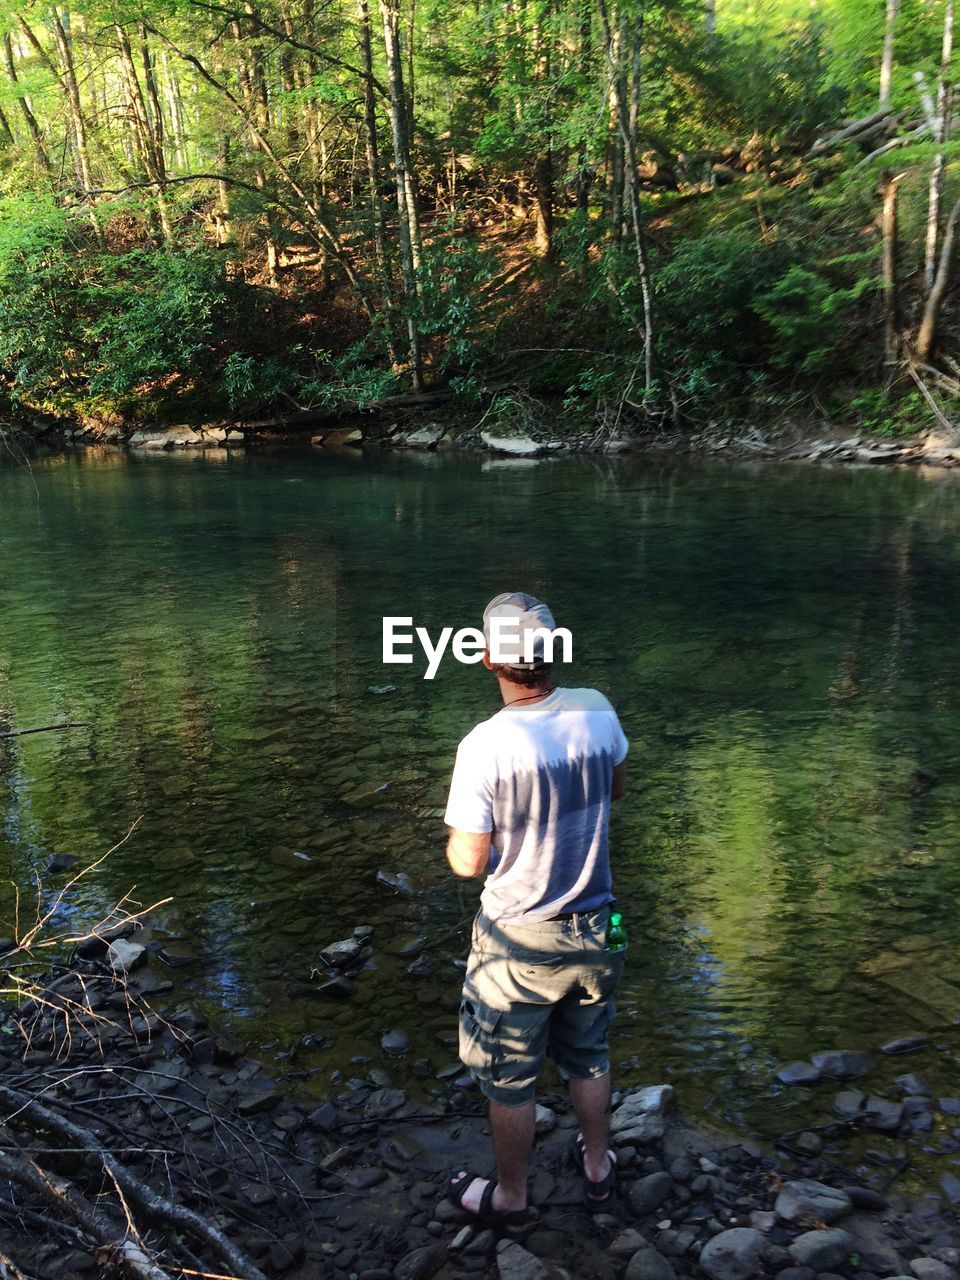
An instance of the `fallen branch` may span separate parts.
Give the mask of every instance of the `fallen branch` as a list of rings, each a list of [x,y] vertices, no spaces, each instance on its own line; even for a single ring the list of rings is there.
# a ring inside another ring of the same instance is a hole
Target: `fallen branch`
[[[39,733],[82,727],[92,727],[90,722],[67,722],[63,723],[34,727],[20,730],[0,733],[0,739],[9,739]]]

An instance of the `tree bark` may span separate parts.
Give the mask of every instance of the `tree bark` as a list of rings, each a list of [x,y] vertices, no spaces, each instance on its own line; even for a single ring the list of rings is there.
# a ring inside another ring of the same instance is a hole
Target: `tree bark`
[[[713,38],[716,33],[716,0],[704,0],[704,29],[708,38]]]
[[[928,197],[928,209],[925,240],[924,283],[925,294],[929,295],[933,287],[936,271],[945,167],[945,157],[942,151],[938,151],[934,158],[930,178]],[[941,146],[949,140],[952,88],[950,77],[950,65],[952,60],[954,17],[954,0],[947,0],[945,8],[940,71],[934,127],[935,139]]]
[[[157,136],[150,121],[150,113],[137,70],[130,41],[125,28],[119,22],[113,26],[117,37],[121,68],[127,96],[130,128],[134,152],[138,156],[143,171],[157,189],[157,209],[164,243],[173,241],[173,231],[164,190],[166,176],[162,145],[158,146]],[[145,28],[141,28],[141,36],[145,41]]]
[[[407,310],[407,327],[412,384],[415,391],[420,391],[422,384],[421,357],[418,318],[420,293],[421,245],[416,196],[416,185],[410,153],[410,129],[407,117],[399,34],[399,0],[379,0],[383,28],[388,80],[388,108],[393,140],[401,261]]]
[[[882,110],[890,106],[892,72],[894,57],[896,19],[899,12],[899,0],[886,0],[885,28],[880,70],[879,99],[879,105]]]
[[[951,266],[958,219],[960,219],[960,200],[958,200],[951,211],[944,233],[937,271],[931,290],[926,300],[915,346],[915,356],[918,362],[923,363],[927,362],[932,351],[937,328],[939,308],[949,283]]]
[[[20,85],[17,73],[13,45],[10,34],[6,33],[3,38],[3,58],[6,72],[32,141],[37,162],[48,176],[52,171],[51,165],[40,128],[34,115],[28,98]]]
[[[881,222],[882,255],[881,278],[884,312],[884,361],[889,366],[895,365],[899,358],[897,276],[897,200],[899,177],[887,172],[882,181],[883,200]]]

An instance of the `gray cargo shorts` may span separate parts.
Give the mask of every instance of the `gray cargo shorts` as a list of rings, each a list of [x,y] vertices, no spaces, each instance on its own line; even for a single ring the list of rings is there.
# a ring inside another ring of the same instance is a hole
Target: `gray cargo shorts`
[[[622,974],[625,952],[608,952],[605,941],[610,909],[605,907],[561,920],[536,923],[492,922],[479,912],[475,920],[460,1009],[459,1045],[461,1059],[488,1099],[507,1106],[524,1104],[534,1099],[536,1080],[546,1055],[555,1063],[564,1078],[597,1078],[609,1071],[608,1032],[615,1013],[612,995]]]

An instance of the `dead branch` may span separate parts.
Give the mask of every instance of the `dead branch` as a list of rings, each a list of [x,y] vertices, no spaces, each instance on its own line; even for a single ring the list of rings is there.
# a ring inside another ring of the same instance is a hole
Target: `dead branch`
[[[0,1280],[33,1280],[25,1273],[5,1254],[0,1251]]]
[[[231,1268],[246,1280],[265,1280],[264,1276],[220,1230],[186,1207],[176,1204],[151,1190],[104,1148],[93,1132],[74,1123],[23,1093],[0,1084],[0,1099],[21,1123],[33,1131],[48,1132],[60,1140],[85,1148],[89,1159],[96,1160],[115,1182],[119,1191],[150,1221],[175,1226],[208,1247]],[[130,1272],[145,1280],[169,1280],[162,1273]],[[0,1162],[9,1158],[0,1153]]]
[[[0,733],[0,740],[26,736],[32,734],[82,727],[92,727],[90,722],[66,722]]]

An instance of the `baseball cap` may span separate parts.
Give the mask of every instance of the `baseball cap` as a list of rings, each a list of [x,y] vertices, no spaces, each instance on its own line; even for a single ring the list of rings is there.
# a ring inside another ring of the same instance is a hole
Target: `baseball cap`
[[[538,630],[556,630],[556,624],[551,611],[545,603],[526,593],[520,592],[505,592],[493,598],[483,610],[483,631],[487,646],[491,647],[491,623],[494,617],[516,619],[508,634],[500,637],[501,653],[517,656],[505,658],[508,665],[523,669],[532,669],[544,663],[544,636],[535,636],[533,648],[534,660],[530,662],[523,661],[525,636]]]

